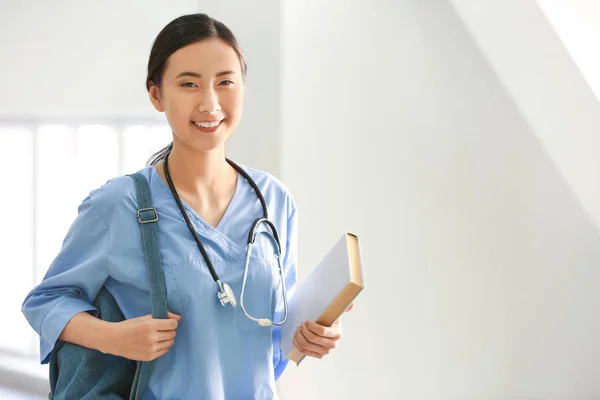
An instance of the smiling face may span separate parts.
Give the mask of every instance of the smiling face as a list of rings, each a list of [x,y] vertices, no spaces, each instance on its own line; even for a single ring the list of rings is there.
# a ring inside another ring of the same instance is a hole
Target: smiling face
[[[244,79],[239,56],[230,45],[218,38],[212,38],[190,44],[176,51],[168,58],[160,87],[150,84],[149,96],[155,108],[165,114],[174,134],[174,145],[182,144],[200,152],[205,152],[222,147],[238,124],[241,117],[244,92]]]

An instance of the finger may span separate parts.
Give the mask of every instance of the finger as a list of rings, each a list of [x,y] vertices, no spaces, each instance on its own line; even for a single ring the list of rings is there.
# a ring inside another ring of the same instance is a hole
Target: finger
[[[313,332],[309,330],[306,324],[300,324],[300,331],[307,340],[309,342],[313,344],[318,345],[323,348],[329,350],[334,349],[336,344],[334,340],[326,337],[319,336]]]
[[[302,347],[302,349],[315,353],[323,355],[329,353],[329,350],[322,346],[311,342],[305,337],[300,327],[297,331],[296,338],[298,342]]]
[[[295,338],[293,342],[294,345],[302,354],[320,359],[323,357],[322,355],[305,349],[302,346]]]
[[[167,340],[159,342],[153,347],[154,352],[159,352],[165,349],[169,348],[175,344],[175,341],[171,339],[172,340]]]
[[[178,320],[176,319],[157,319],[156,322],[156,330],[162,331],[166,331],[175,330],[178,326]]]
[[[348,312],[352,311],[355,305],[354,303],[355,302],[351,303],[349,307],[347,308],[346,312]]]
[[[168,331],[158,331],[155,336],[155,341],[158,342],[162,342],[162,341],[174,339],[176,336],[176,331],[174,330],[170,330]]]
[[[312,321],[306,321],[306,325],[309,330],[315,334],[319,336],[324,337],[335,339],[339,339],[341,336],[340,330],[333,327],[326,327],[318,324]]]
[[[154,359],[155,359],[160,357],[167,353],[169,350],[169,348],[165,348],[167,349],[164,349],[156,353],[155,352]]]
[[[181,316],[177,314],[170,312],[168,312],[168,317],[169,319],[173,318],[177,320],[177,321],[181,320]]]

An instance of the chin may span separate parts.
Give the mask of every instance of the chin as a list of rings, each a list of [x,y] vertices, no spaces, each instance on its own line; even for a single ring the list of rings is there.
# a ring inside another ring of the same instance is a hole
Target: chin
[[[186,129],[179,129],[176,135],[180,142],[182,142],[188,147],[199,152],[208,152],[216,150],[223,147],[231,134],[232,127],[229,125],[222,122],[215,131],[209,132],[200,129],[190,121],[188,128]]]
[[[186,141],[191,147],[200,152],[208,152],[216,150],[220,148],[224,147],[227,140],[227,136],[222,133],[217,132],[209,134],[202,132],[196,132],[190,135]]]

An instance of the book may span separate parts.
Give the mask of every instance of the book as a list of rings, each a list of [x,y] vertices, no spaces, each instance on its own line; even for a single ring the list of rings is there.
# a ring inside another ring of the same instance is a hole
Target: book
[[[365,287],[362,255],[358,236],[351,233],[344,233],[302,283],[297,286],[288,302],[288,319],[282,327],[282,351],[286,359],[290,359],[298,365],[305,357],[299,350],[294,347],[293,340],[297,327],[304,321],[309,320],[326,327],[332,326],[355,300]]]

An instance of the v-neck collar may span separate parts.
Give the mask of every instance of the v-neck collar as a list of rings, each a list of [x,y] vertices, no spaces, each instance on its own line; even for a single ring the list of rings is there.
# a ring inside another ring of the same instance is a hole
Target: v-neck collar
[[[244,189],[244,177],[238,172],[237,185],[231,200],[220,222],[214,227],[208,223],[186,203],[182,200],[184,208],[190,217],[193,226],[205,235],[212,235],[211,240],[215,241],[233,260],[243,262],[246,256],[247,247],[237,243],[227,235],[222,229],[228,222],[237,205],[240,200],[241,193]],[[150,176],[151,185],[154,187],[158,185],[157,190],[164,194],[169,201],[173,203],[174,207],[168,207],[166,211],[174,217],[180,219],[182,223],[186,223],[167,184],[163,181],[154,165],[149,167],[151,169]],[[261,257],[256,253],[252,253],[250,258],[257,260]]]
[[[212,231],[218,232],[222,235],[224,235],[223,230],[223,225],[226,224],[228,218],[231,213],[242,187],[242,175],[236,170],[237,178],[236,186],[234,193],[223,214],[216,226],[214,226],[209,223],[196,212],[184,199],[180,198],[181,203],[188,214],[192,216],[200,223],[207,228]],[[171,190],[158,173],[155,165],[151,166],[153,176],[159,181],[159,186],[175,201]]]

